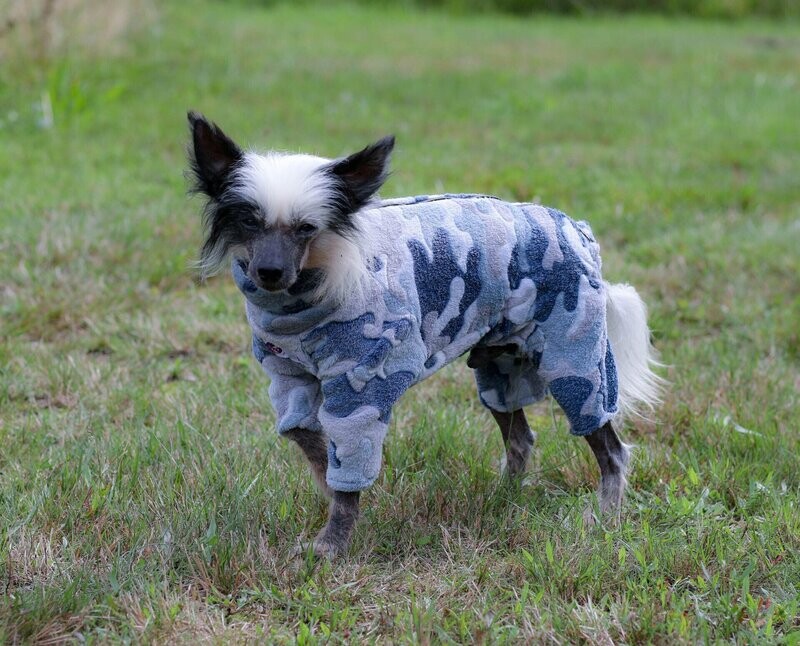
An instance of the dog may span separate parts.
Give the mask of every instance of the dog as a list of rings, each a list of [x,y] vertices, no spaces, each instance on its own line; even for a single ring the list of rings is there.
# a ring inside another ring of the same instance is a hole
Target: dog
[[[615,431],[624,417],[657,405],[662,380],[656,375],[645,305],[633,287],[602,280],[599,247],[589,226],[553,209],[476,194],[454,194],[381,200],[375,196],[387,178],[395,137],[386,137],[349,156],[331,160],[311,155],[245,152],[215,124],[191,111],[189,158],[195,191],[205,196],[205,236],[198,264],[203,278],[221,270],[230,258],[233,277],[245,298],[247,317],[253,333],[253,353],[270,378],[269,395],[276,412],[278,434],[295,441],[307,458],[314,480],[331,501],[328,521],[311,545],[316,556],[333,557],[347,551],[359,512],[359,494],[379,477],[383,444],[393,405],[405,391],[463,354],[475,372],[479,396],[499,426],[506,449],[506,472],[513,478],[525,471],[535,438],[522,409],[550,393],[568,417],[571,433],[585,437],[600,466],[599,508],[602,513],[620,514],[630,452]]]

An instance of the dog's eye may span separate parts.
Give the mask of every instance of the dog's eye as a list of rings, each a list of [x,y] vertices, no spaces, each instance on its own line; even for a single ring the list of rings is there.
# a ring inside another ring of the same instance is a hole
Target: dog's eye
[[[314,225],[308,222],[300,224],[297,228],[297,232],[303,235],[310,235],[317,231],[317,227]]]
[[[260,224],[259,220],[253,216],[246,216],[240,220],[241,226],[248,230],[255,230],[259,228]]]

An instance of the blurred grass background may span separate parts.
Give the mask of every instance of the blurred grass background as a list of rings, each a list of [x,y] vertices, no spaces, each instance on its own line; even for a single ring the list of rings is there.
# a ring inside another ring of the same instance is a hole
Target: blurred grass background
[[[559,16],[411,9],[410,5],[276,5],[253,2],[5,2],[0,23],[0,522],[0,632],[4,641],[297,641],[694,643],[698,641],[797,642],[800,566],[798,395],[800,391],[800,92],[800,31],[796,22],[745,18],[734,21],[639,15]],[[635,283],[650,305],[654,335],[673,385],[654,423],[635,423],[623,436],[638,445],[622,525],[589,530],[579,521],[599,476],[593,458],[546,403],[528,411],[540,438],[531,475],[518,489],[499,481],[500,437],[479,405],[468,369],[462,363],[413,390],[395,412],[380,480],[367,494],[352,556],[342,564],[315,564],[291,556],[296,543],[319,529],[326,513],[295,450],[275,439],[264,377],[249,355],[249,336],[238,292],[225,275],[199,287],[188,268],[200,241],[198,202],[187,199],[184,175],[187,108],[203,110],[243,145],[341,155],[391,131],[399,138],[386,196],[467,190],[545,202],[591,222],[603,248],[606,277]]]
[[[541,14],[546,13],[588,15],[626,13],[639,13],[692,16],[703,18],[731,19],[735,20],[757,16],[775,18],[795,17],[800,15],[800,5],[792,0],[356,0],[361,4],[374,7],[413,8],[443,10],[458,14],[502,12],[517,15]],[[273,6],[281,4],[281,0],[232,0],[263,6]],[[299,0],[308,6],[322,4],[317,0]]]

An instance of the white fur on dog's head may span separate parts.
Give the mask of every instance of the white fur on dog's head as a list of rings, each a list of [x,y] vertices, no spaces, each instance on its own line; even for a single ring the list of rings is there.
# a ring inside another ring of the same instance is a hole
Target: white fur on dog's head
[[[301,154],[243,152],[216,126],[194,112],[189,117],[193,138],[190,161],[196,182],[196,190],[208,197],[205,212],[206,237],[198,266],[203,276],[212,275],[221,269],[230,253],[252,261],[252,240],[273,231],[295,232],[313,227],[314,231],[307,242],[287,233],[281,244],[305,244],[299,269],[321,268],[325,276],[312,295],[316,301],[344,299],[349,292],[359,286],[366,268],[359,211],[368,205],[388,176],[389,157],[394,145],[394,137],[386,137],[352,155],[336,160]]]
[[[310,155],[273,152],[262,154],[246,152],[240,165],[235,169],[230,190],[237,192],[241,197],[261,207],[267,225],[290,225],[296,220],[301,219],[312,222],[321,229],[327,225],[326,216],[330,211],[334,188],[331,176],[323,170],[331,165],[331,160]]]
[[[362,253],[362,229],[358,220],[358,212],[342,213],[339,185],[329,171],[333,160],[309,155],[272,152],[264,154],[249,152],[244,155],[243,163],[235,172],[231,191],[260,206],[266,226],[297,226],[300,222],[313,224],[320,232],[307,248],[300,269],[318,268],[324,270],[324,278],[312,293],[317,303],[328,299],[340,302],[354,289],[359,286],[366,266]]]

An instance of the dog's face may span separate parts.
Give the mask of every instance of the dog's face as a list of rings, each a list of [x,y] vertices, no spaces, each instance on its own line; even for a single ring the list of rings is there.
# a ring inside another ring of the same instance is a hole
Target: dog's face
[[[220,128],[197,113],[190,112],[188,116],[192,135],[190,161],[196,184],[195,189],[208,197],[205,214],[206,234],[199,263],[204,276],[212,274],[222,266],[230,252],[248,262],[248,276],[258,285],[268,291],[289,290],[297,280],[301,270],[314,264],[323,249],[330,248],[332,238],[351,238],[357,233],[356,212],[367,204],[387,178],[389,157],[394,145],[394,136],[386,137],[354,154],[335,161],[312,156],[272,153],[265,155],[242,151]]]

